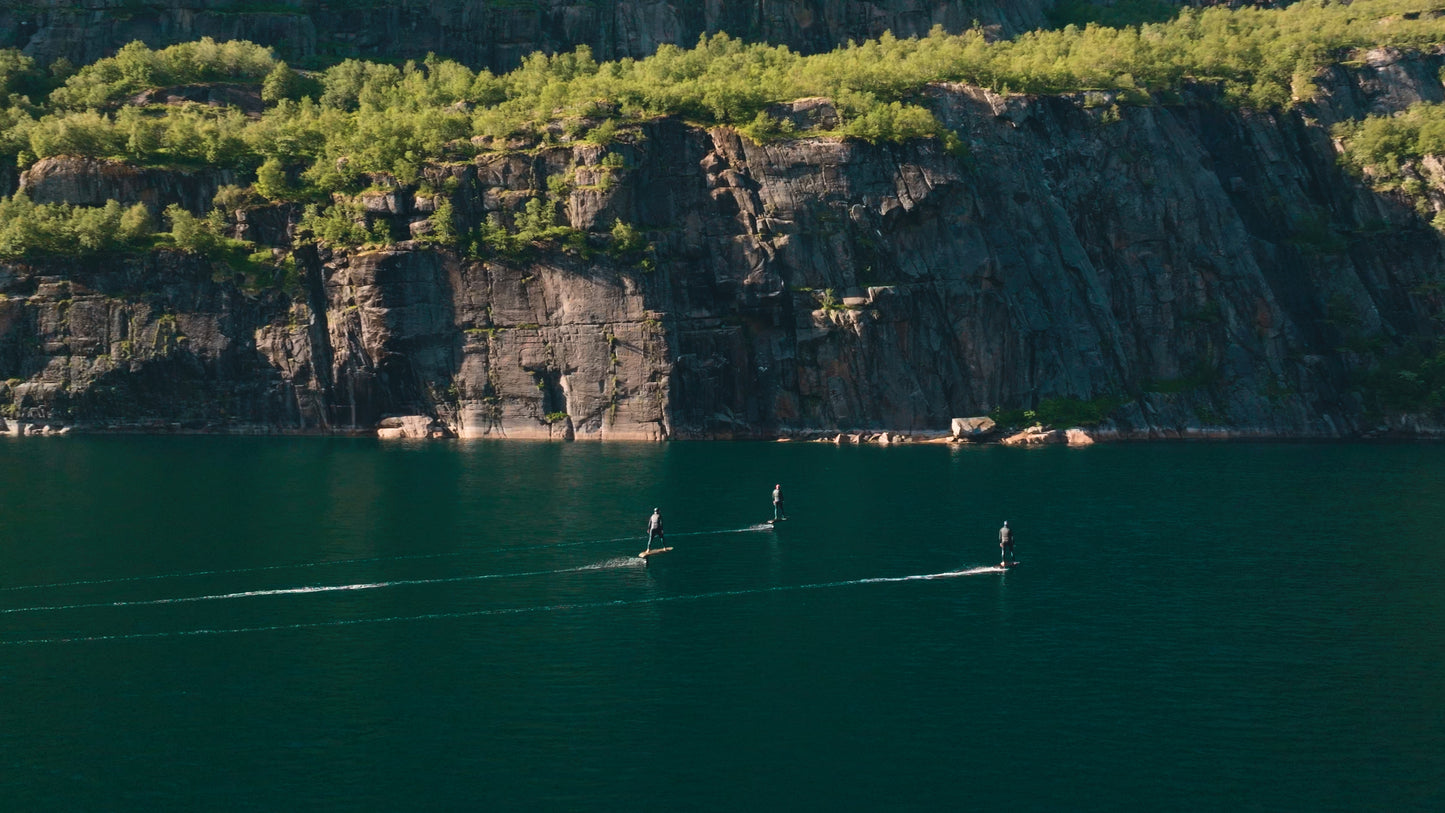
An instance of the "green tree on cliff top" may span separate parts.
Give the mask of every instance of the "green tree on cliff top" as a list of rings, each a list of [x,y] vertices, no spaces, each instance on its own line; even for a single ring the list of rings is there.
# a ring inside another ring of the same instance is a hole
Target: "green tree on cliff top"
[[[1432,48],[1445,40],[1445,22],[1425,0],[1304,1],[1281,9],[1185,8],[1169,21],[1113,28],[1095,25],[1032,32],[1008,41],[991,42],[979,31],[901,39],[889,35],[807,57],[783,47],[745,43],[723,34],[702,38],[692,49],[663,45],[652,57],[598,63],[587,48],[557,55],[533,54],[515,71],[499,76],[433,57],[396,66],[347,59],[317,75],[296,73],[255,43],[203,40],[153,51],[136,42],[76,72],[38,108],[11,95],[0,113],[0,147],[22,165],[46,156],[87,155],[153,165],[212,165],[254,173],[259,192],[272,200],[327,201],[333,192],[357,192],[364,184],[420,184],[426,164],[469,160],[481,149],[504,148],[515,135],[526,145],[590,133],[609,145],[627,128],[658,116],[674,116],[703,125],[729,124],[761,139],[822,135],[880,142],[925,137],[954,139],[930,110],[930,83],[961,82],[1012,92],[1057,93],[1094,89],[1121,91],[1121,99],[1148,104],[1150,92],[1178,89],[1187,82],[1215,83],[1233,103],[1266,108],[1288,106],[1311,98],[1319,69],[1369,47]],[[123,103],[150,87],[209,82],[242,82],[259,85],[268,105],[260,116],[193,104],[138,106]],[[799,128],[768,111],[778,103],[816,95],[832,99],[839,122],[828,134]],[[0,81],[7,90],[37,81],[34,66],[15,52],[0,52]],[[1353,136],[1353,155],[1388,153],[1387,125],[1367,124]],[[349,219],[318,222],[320,231],[349,232]],[[1422,125],[1416,143],[1435,131]]]

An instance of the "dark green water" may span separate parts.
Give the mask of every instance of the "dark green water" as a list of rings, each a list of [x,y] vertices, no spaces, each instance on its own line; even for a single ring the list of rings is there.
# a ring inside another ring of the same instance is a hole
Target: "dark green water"
[[[0,443],[0,802],[6,810],[1222,810],[1445,810],[1445,445],[1137,445],[1069,450],[854,448],[792,444],[551,445],[547,443],[387,445],[353,439],[72,438]],[[1018,571],[919,579],[997,562],[996,527],[1006,518],[1018,529]],[[674,552],[646,568],[635,563],[652,506],[663,506]],[[792,518],[775,532],[742,530],[770,516],[769,491],[781,481]]]

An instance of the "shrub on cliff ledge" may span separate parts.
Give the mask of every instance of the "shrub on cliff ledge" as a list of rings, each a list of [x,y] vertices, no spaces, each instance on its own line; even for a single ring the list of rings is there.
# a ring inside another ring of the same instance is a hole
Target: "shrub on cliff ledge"
[[[508,229],[501,218],[494,214],[493,219],[482,222],[462,238],[462,245],[467,254],[476,258],[484,257],[490,253],[515,258],[522,257],[539,244],[559,243],[579,252],[585,252],[586,248],[583,234],[573,227],[556,224],[556,205],[545,197],[535,197],[528,200],[521,211],[512,215],[512,228]]]
[[[21,192],[0,201],[0,257],[15,258],[40,255],[87,256],[147,248],[153,243],[153,220],[144,205],[136,204],[128,208],[113,200],[100,207],[71,206],[62,204],[35,204]]]
[[[305,206],[298,230],[303,236],[335,247],[358,247],[371,243],[385,244],[390,242],[381,224],[375,224],[373,228],[368,228],[364,215],[359,205],[351,201],[336,203],[324,209],[316,203]]]
[[[1418,103],[1395,115],[1373,115],[1357,122],[1346,122],[1336,125],[1332,133],[1343,146],[1342,162],[1380,190],[1397,190],[1413,203],[1418,211],[1427,218],[1433,214],[1436,228],[1445,232],[1445,215],[1436,212],[1429,192],[1440,183],[1423,159],[1445,157],[1445,104]]]
[[[1417,103],[1399,114],[1383,116],[1373,115],[1357,122],[1344,122],[1334,128],[1333,135],[1343,143],[1346,162],[1360,170],[1369,170],[1382,180],[1398,182],[1403,162],[1418,160],[1428,155],[1445,155],[1445,104]]]
[[[154,51],[137,40],[123,47],[112,57],[103,59],[82,68],[50,95],[50,104],[61,109],[80,109],[106,106],[150,88],[220,81],[263,81],[277,63],[268,48],[245,41],[231,41],[219,43],[207,37],[195,42],[181,44]]]
[[[617,220],[610,231],[611,237],[610,250],[615,256],[643,250],[648,246],[645,236],[634,226],[622,220]]]
[[[171,226],[170,237],[176,247],[190,253],[202,255],[214,255],[224,246],[225,240],[214,228],[212,224],[193,215],[175,203],[166,208],[164,213]]]

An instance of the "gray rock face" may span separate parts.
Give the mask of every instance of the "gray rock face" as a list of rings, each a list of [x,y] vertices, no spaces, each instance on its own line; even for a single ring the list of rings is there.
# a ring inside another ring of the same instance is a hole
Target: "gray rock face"
[[[268,45],[286,60],[304,61],[319,54],[386,59],[419,59],[430,53],[498,71],[511,70],[533,51],[559,52],[587,44],[599,60],[649,56],[663,43],[691,47],[701,35],[725,32],[737,38],[783,44],[805,53],[826,51],[852,40],[873,39],[888,30],[900,37],[926,34],[935,24],[957,34],[978,22],[1008,36],[1042,26],[1048,0],[763,0],[755,2],[648,0],[405,0],[361,4],[307,0],[259,4],[224,0],[90,0],[80,3],[45,0],[0,0],[0,47],[16,47],[45,62],[61,57],[85,65],[136,39],[158,47],[208,36],[220,40],[243,39]]]
[[[20,174],[18,186],[36,203],[65,203],[90,206],[102,205],[112,199],[127,205],[142,203],[157,216],[169,203],[178,203],[193,214],[202,215],[211,207],[213,198],[221,186],[238,183],[236,174],[225,169],[201,173],[186,173],[164,170],[137,168],[120,162],[62,156],[42,159]]]
[[[160,252],[122,262],[76,266],[58,263],[46,266],[0,265],[0,373],[6,380],[9,416],[32,422],[81,423],[97,428],[176,430],[309,429],[320,423],[283,370],[271,364],[258,350],[257,338],[273,323],[286,325],[290,305],[281,295],[245,296],[233,284],[213,281],[213,267],[183,255]]]
[[[953,416],[1036,408],[1047,399],[1112,399],[1124,405],[1096,437],[1343,437],[1377,429],[1418,436],[1441,431],[1427,416],[1371,415],[1357,392],[1359,377],[1394,350],[1439,338],[1445,246],[1408,200],[1375,194],[1339,167],[1327,125],[1346,115],[1440,95],[1440,57],[1402,59],[1334,74],[1317,105],[1283,116],[1220,108],[1202,89],[1179,106],[1116,107],[1111,99],[1005,97],[962,85],[932,88],[930,103],[967,144],[967,156],[948,155],[934,142],[874,146],[812,138],[755,145],[725,127],[706,131],[663,120],[606,148],[582,144],[485,155],[470,164],[428,168],[431,189],[446,189],[460,229],[489,219],[506,225],[528,199],[549,194],[549,179],[565,178],[568,190],[552,201],[559,218],[587,234],[588,251],[541,243],[518,255],[474,259],[412,242],[363,253],[302,248],[302,295],[247,292],[225,270],[167,251],[111,263],[0,264],[0,407],[17,420],[109,426],[284,431],[373,431],[386,415],[430,416],[456,435],[571,439],[754,437],[810,431],[864,437],[882,430],[948,435]],[[62,199],[93,200],[110,177],[76,162],[29,170],[27,187]],[[438,200],[400,189],[368,198],[365,215],[402,235],[419,232]],[[609,253],[607,233],[619,219],[639,229],[649,248]],[[246,224],[284,236],[295,211],[252,211]],[[175,177],[160,188],[182,191],[203,180]]]

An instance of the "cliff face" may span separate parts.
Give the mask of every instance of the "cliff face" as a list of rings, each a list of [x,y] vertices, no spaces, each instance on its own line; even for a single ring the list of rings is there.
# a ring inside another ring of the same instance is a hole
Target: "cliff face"
[[[46,422],[74,417],[94,427],[207,428],[234,421],[293,427],[307,426],[304,404],[299,404],[285,374],[256,353],[251,339],[259,324],[286,323],[288,302],[281,296],[248,297],[228,282],[214,282],[211,267],[181,255],[159,253],[106,267],[70,268],[0,267],[0,366],[6,379],[1,395],[20,407],[8,417],[32,417]]]
[[[979,23],[1009,35],[1040,27],[1052,0],[761,0],[754,2],[635,0],[397,0],[358,3],[297,0],[261,3],[235,0],[95,0],[78,3],[55,0],[0,0],[0,47],[16,47],[45,62],[61,57],[85,65],[136,39],[157,47],[209,36],[219,40],[242,39],[271,44],[282,58],[298,62],[312,56],[405,59],[432,53],[496,71],[511,70],[529,53],[567,51],[585,43],[599,59],[648,56],[664,43],[691,47],[700,35],[724,32],[743,39],[784,44],[806,53],[826,51],[849,41],[876,38],[887,30],[900,37],[925,34],[934,24],[956,33]]]
[[[0,266],[0,397],[19,418],[103,425],[370,431],[385,414],[429,414],[460,436],[619,438],[762,436],[802,429],[947,429],[950,418],[1068,397],[1122,402],[1112,425],[1122,433],[1173,434],[1215,425],[1264,436],[1350,436],[1379,429],[1423,430],[1407,416],[1374,415],[1358,393],[1360,379],[1399,349],[1440,336],[1442,239],[1408,201],[1377,195],[1339,167],[1327,127],[1340,117],[1442,98],[1439,57],[1404,59],[1382,52],[1356,70],[1331,73],[1319,101],[1286,116],[1236,112],[1215,104],[1204,90],[1176,105],[1131,108],[1102,93],[1068,98],[1004,97],[961,85],[933,88],[932,106],[968,146],[961,158],[926,140],[901,146],[810,139],[755,145],[725,127],[707,131],[664,120],[615,145],[537,146],[428,170],[430,189],[445,189],[461,230],[489,218],[506,222],[525,202],[566,181],[557,213],[588,237],[589,248],[536,244],[520,254],[477,259],[407,240],[383,252],[300,251],[301,283],[291,297],[183,255],[164,252],[105,264]],[[144,200],[144,192],[81,163],[36,165],[21,182],[61,197],[116,194]],[[422,235],[439,200],[405,188],[362,197],[368,220]],[[283,207],[252,212],[240,227],[284,235],[296,212]],[[604,235],[618,220],[638,227],[650,247],[611,251]],[[217,180],[189,177],[162,186],[178,199]]]
[[[224,171],[197,174],[179,173],[165,170],[139,168],[115,161],[99,161],[82,158],[59,157],[40,160],[20,175],[19,187],[35,203],[63,203],[88,206],[102,206],[109,200],[144,203],[157,216],[169,203],[178,203],[193,213],[204,214],[221,186],[235,183],[239,180],[234,172]]]

